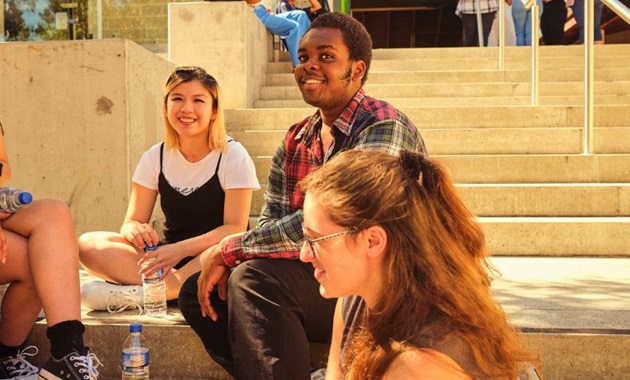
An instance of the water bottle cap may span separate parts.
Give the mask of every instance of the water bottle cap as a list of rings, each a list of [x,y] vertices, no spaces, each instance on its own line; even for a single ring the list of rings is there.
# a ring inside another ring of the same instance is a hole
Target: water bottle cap
[[[155,245],[149,244],[151,245],[145,245],[145,248],[144,249],[146,252],[155,251],[157,247]]]
[[[142,324],[140,323],[132,323],[130,326],[130,331],[131,333],[142,332]]]
[[[31,194],[28,192],[22,192],[18,195],[18,199],[21,204],[27,204],[31,203],[33,198]]]

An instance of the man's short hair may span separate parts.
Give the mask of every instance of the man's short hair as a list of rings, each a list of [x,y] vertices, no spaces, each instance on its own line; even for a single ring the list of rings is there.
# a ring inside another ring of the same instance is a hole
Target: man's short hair
[[[352,17],[338,12],[326,13],[316,18],[311,24],[309,29],[324,28],[331,28],[340,30],[342,34],[344,43],[348,47],[351,60],[360,60],[364,61],[366,68],[365,73],[362,79],[362,86],[367,79],[372,56],[372,39],[365,27],[359,21]]]

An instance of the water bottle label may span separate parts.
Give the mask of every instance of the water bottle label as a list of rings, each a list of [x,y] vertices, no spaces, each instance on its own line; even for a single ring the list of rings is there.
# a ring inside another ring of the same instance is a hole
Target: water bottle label
[[[138,352],[130,353],[122,352],[122,365],[124,370],[127,369],[141,368],[149,365],[149,354],[148,350],[145,352]]]
[[[162,275],[164,270],[160,269],[158,271],[153,274],[149,276],[143,275],[143,282],[147,284],[155,284],[159,282],[159,279]]]

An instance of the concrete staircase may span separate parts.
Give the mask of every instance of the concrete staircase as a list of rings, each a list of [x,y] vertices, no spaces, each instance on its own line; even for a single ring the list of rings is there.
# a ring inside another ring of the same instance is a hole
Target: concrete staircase
[[[368,94],[389,101],[403,110],[420,129],[431,155],[442,160],[450,169],[462,195],[484,227],[494,263],[503,275],[492,284],[496,295],[516,325],[525,332],[525,344],[540,354],[546,379],[630,379],[630,216],[630,68],[630,45],[604,45],[595,49],[595,154],[582,155],[583,107],[583,51],[582,47],[541,47],[540,106],[530,107],[530,50],[526,48],[507,48],[505,71],[497,71],[497,48],[409,49],[376,50],[366,89]],[[142,320],[153,348],[152,379],[230,379],[205,353],[199,341],[175,309],[171,309],[169,319],[159,321],[136,316],[132,311],[116,316],[85,311],[86,339],[104,362],[103,379],[120,378],[120,349],[130,321]],[[282,61],[269,64],[264,86],[254,108],[226,110],[229,134],[243,143],[253,158],[264,190],[272,154],[289,126],[315,111],[303,102],[294,82],[288,57],[282,56]],[[30,338],[45,351],[44,324],[38,324]],[[255,192],[251,213],[253,219],[261,210],[263,191]],[[313,346],[314,362],[324,360],[326,347]]]
[[[507,48],[504,72],[496,70],[498,49],[408,49],[376,50],[366,89],[368,94],[389,101],[403,110],[420,129],[431,155],[440,159],[449,167],[460,192],[485,229],[490,251],[502,275],[493,285],[495,293],[515,323],[526,332],[525,341],[540,354],[547,379],[630,379],[630,281],[630,185],[630,70],[625,62],[630,56],[630,45],[597,46],[595,53],[595,154],[582,155],[583,115],[583,46],[540,47],[540,107],[531,107],[531,50],[526,48]],[[227,116],[230,134],[245,145],[254,159],[263,187],[274,150],[288,126],[315,111],[304,103],[294,81],[289,62],[270,63],[265,85],[254,109],[228,111]],[[262,191],[256,194],[251,215],[256,215],[262,203]]]

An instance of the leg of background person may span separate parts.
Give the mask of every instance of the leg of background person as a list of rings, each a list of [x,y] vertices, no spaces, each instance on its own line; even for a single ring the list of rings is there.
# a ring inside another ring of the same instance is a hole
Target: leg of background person
[[[294,67],[299,63],[298,61],[297,52],[299,48],[299,41],[309,27],[310,25],[310,21],[306,12],[299,10],[285,12],[277,15],[277,17],[281,17],[293,21],[298,24],[297,28],[292,28],[288,35],[285,38],[286,47],[291,56],[292,62]]]
[[[71,215],[69,208],[62,202],[51,200],[37,200],[3,221],[3,227],[27,238],[29,259],[36,290],[45,310],[48,325],[52,326],[60,322],[81,319],[79,285],[79,266],[77,240]]]
[[[254,8],[254,12],[269,32],[284,38],[286,42],[288,50],[291,56],[292,61],[294,68],[297,64],[297,48],[299,40],[304,32],[302,31],[299,23],[293,20],[283,17],[279,17],[279,15],[270,15],[266,10],[264,6],[260,5]]]
[[[42,307],[36,292],[31,272],[27,249],[27,240],[23,237],[5,229],[4,234],[7,240],[8,252],[6,264],[0,265],[0,284],[11,283],[2,300],[2,317],[0,321],[0,343],[13,347],[21,345],[26,339]]]
[[[461,14],[462,27],[463,33],[463,37],[462,46],[467,47],[478,46],[477,26],[476,15],[472,14]]]
[[[531,9],[527,9],[525,13],[524,34],[525,41],[524,42],[524,46],[531,46],[532,44],[532,24],[531,26],[532,20],[532,13]]]
[[[484,46],[488,46],[488,39],[493,22],[495,18],[497,12],[495,11],[496,12],[491,12],[482,14],[482,20],[483,36]]]
[[[505,31],[505,46],[515,46],[515,35],[513,19],[512,15],[511,6],[506,3],[504,7]],[[488,46],[499,46],[499,17],[497,13],[497,17],[494,19],[492,28],[490,34],[488,38]]]
[[[603,43],[603,36],[601,30],[601,18],[603,7],[603,3],[599,0],[595,0],[594,5],[594,41]]]
[[[525,46],[526,37],[525,39],[527,24],[526,20],[527,12],[520,0],[515,0],[517,1],[513,1],[512,8],[512,15],[514,23],[516,42],[516,46]]]
[[[579,32],[579,36],[578,43],[583,43],[584,39],[584,0],[575,0],[574,4],[572,8],[574,18],[578,27]]]
[[[541,18],[541,28],[545,45],[565,45],[564,32],[564,25],[567,15],[567,9],[564,0],[553,0],[549,2],[545,2],[543,6],[544,8]]]
[[[230,277],[228,288],[228,304],[230,339],[235,366],[234,371],[236,380],[308,379],[311,370],[309,341],[320,342],[329,342],[335,304],[335,300],[325,299],[319,294],[319,285],[313,275],[313,265],[294,260],[268,259],[256,259],[247,261],[235,268]]]
[[[229,343],[228,332],[228,323],[227,302],[219,299],[217,291],[211,294],[211,304],[217,312],[219,316],[217,322],[212,321],[209,317],[203,317],[197,297],[197,281],[200,274],[199,272],[189,277],[184,283],[181,288],[178,300],[178,304],[182,314],[188,323],[201,340],[206,350],[213,359],[230,373],[233,374],[232,361],[232,356]]]
[[[301,10],[293,10],[295,11],[284,12],[275,16],[286,18],[293,21],[298,22],[299,28],[303,35],[310,26],[310,21],[308,17],[307,13]]]

